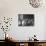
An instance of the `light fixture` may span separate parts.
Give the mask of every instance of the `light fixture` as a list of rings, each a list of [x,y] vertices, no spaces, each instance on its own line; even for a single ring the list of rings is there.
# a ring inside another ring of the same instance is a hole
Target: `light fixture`
[[[37,8],[41,6],[43,2],[43,0],[29,0],[30,5],[32,5],[32,7]]]

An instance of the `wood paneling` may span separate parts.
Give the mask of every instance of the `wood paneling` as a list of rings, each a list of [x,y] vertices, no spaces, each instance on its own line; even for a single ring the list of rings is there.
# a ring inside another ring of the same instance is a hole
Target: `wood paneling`
[[[24,43],[24,46],[28,46],[28,43]]]

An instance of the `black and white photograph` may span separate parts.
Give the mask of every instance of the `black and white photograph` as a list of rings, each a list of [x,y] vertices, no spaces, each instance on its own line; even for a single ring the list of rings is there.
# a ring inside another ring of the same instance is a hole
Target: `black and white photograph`
[[[18,26],[34,26],[34,14],[18,14]]]

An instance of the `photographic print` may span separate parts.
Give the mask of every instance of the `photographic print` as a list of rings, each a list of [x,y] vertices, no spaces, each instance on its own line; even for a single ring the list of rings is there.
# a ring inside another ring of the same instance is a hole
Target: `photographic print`
[[[18,26],[34,26],[34,14],[18,14]]]

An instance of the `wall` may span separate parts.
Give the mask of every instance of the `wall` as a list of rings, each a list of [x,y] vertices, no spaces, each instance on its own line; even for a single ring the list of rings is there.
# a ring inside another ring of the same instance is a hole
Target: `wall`
[[[26,40],[30,38],[28,37],[32,37],[35,33],[36,34],[38,39],[41,40],[45,40],[46,39],[45,36],[46,32],[45,34],[45,18],[46,12],[45,14],[46,10],[46,6],[44,4],[42,5],[43,7],[38,8],[34,8],[31,6],[30,5],[28,0],[0,0],[0,20],[2,16],[3,18],[4,16],[9,17],[13,17],[13,20],[12,25],[10,31],[7,32],[9,33],[18,40]],[[34,14],[35,18],[35,24],[32,28],[32,26],[28,27],[19,27],[18,24],[18,14],[27,14],[25,13],[30,14]],[[2,35],[2,32],[4,35],[3,31],[0,31],[0,35]],[[4,37],[0,36],[0,39],[4,39]]]

